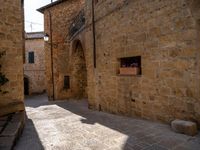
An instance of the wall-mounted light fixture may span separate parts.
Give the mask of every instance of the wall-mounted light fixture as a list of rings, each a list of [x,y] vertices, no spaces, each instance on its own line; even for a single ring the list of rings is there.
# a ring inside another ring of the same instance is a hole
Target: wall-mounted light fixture
[[[44,41],[47,42],[49,41],[49,35],[46,33],[44,36]]]

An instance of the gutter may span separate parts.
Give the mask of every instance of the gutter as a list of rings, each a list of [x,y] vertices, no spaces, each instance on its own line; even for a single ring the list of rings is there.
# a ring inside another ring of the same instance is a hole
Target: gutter
[[[54,2],[52,1],[54,0],[51,0],[51,3],[36,10],[39,11],[37,12],[44,13],[45,10],[59,4],[68,0],[58,0]]]
[[[53,93],[55,93],[54,82],[54,70],[53,55],[53,42],[52,38],[53,40],[52,36],[53,38],[52,31],[52,18],[50,10],[49,12],[48,10],[49,14],[50,28],[50,40],[51,54],[51,65],[52,77],[53,91],[52,99],[54,102],[55,98],[55,94]]]

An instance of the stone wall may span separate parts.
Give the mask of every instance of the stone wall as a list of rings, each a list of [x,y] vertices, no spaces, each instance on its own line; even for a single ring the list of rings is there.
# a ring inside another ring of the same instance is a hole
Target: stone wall
[[[95,6],[96,47],[97,65],[95,70],[93,66],[93,45],[91,19],[91,14],[92,7],[91,0],[87,0],[85,9],[87,22],[85,32],[86,57],[88,76],[88,94],[90,107],[96,109],[129,116],[139,116],[143,118],[168,122],[176,118],[190,120],[200,123],[200,82],[199,78],[200,74],[199,69],[199,54],[200,50],[198,44],[199,34],[199,29],[197,23],[197,19],[192,15],[193,7],[190,7],[193,2],[199,5],[200,1],[172,0],[162,1],[154,0],[120,0],[116,1],[110,0],[100,0]],[[136,76],[123,76],[119,75],[119,58],[133,56],[141,56],[142,75]],[[195,12],[200,9],[196,9]]]
[[[1,89],[9,92],[6,94],[0,94],[0,116],[3,115],[17,111],[22,110],[24,110],[24,106],[23,101],[24,97],[23,90],[23,61],[24,43],[23,34],[24,30],[23,29],[23,7],[22,0],[9,0],[1,2],[0,9],[0,51],[6,51],[6,55],[2,58],[0,63],[2,66],[2,72],[5,73],[10,82],[6,83]]]
[[[34,38],[32,39],[26,39],[25,43],[26,53],[26,58],[24,66],[24,74],[27,79],[28,77],[29,83],[29,94],[39,94],[44,92],[46,88],[45,77],[45,61],[44,46],[44,42],[43,38],[37,39],[38,38]],[[28,58],[28,53],[30,52],[34,52],[35,61],[33,64],[29,63]]]
[[[46,71],[47,89],[48,95],[50,99],[52,99],[53,93],[52,69],[51,50],[51,45],[53,54],[52,55],[53,59],[54,85],[54,95],[56,100],[61,99],[65,99],[73,97],[76,97],[76,90],[72,88],[75,87],[74,83],[75,85],[74,79],[71,74],[72,74],[72,69],[71,71],[69,63],[70,55],[70,49],[69,32],[69,28],[74,18],[84,6],[84,0],[67,0],[60,3],[44,9],[44,13],[45,33],[49,34],[51,40],[50,21],[50,15],[51,13],[52,38],[52,44],[51,41],[50,41],[45,44],[45,57]],[[70,89],[65,89],[64,86],[64,76],[70,76]]]

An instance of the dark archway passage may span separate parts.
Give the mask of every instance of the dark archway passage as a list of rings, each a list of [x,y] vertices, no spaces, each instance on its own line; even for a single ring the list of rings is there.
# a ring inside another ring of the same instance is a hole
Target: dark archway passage
[[[82,45],[80,41],[77,41],[73,44],[75,44],[73,48],[72,55],[72,75],[73,79],[72,80],[73,84],[73,89],[75,97],[76,98],[78,99],[87,98],[87,74],[85,58],[84,51]]]
[[[26,77],[24,77],[24,95],[29,95],[29,79]]]

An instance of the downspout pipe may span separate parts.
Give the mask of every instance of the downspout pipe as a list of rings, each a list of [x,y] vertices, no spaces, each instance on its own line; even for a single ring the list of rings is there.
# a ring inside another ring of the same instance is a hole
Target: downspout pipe
[[[51,58],[51,66],[52,80],[52,86],[53,84],[52,89],[53,90],[52,97],[53,102],[55,99],[55,93],[54,95],[55,91],[54,76],[54,68],[53,53],[53,42],[52,27],[52,16],[50,11],[48,11],[49,15],[49,23],[50,37],[50,44]]]
[[[96,39],[95,24],[95,18],[94,7],[95,3],[94,5],[94,0],[92,0],[92,26],[93,40],[93,54],[94,68],[96,68]]]

